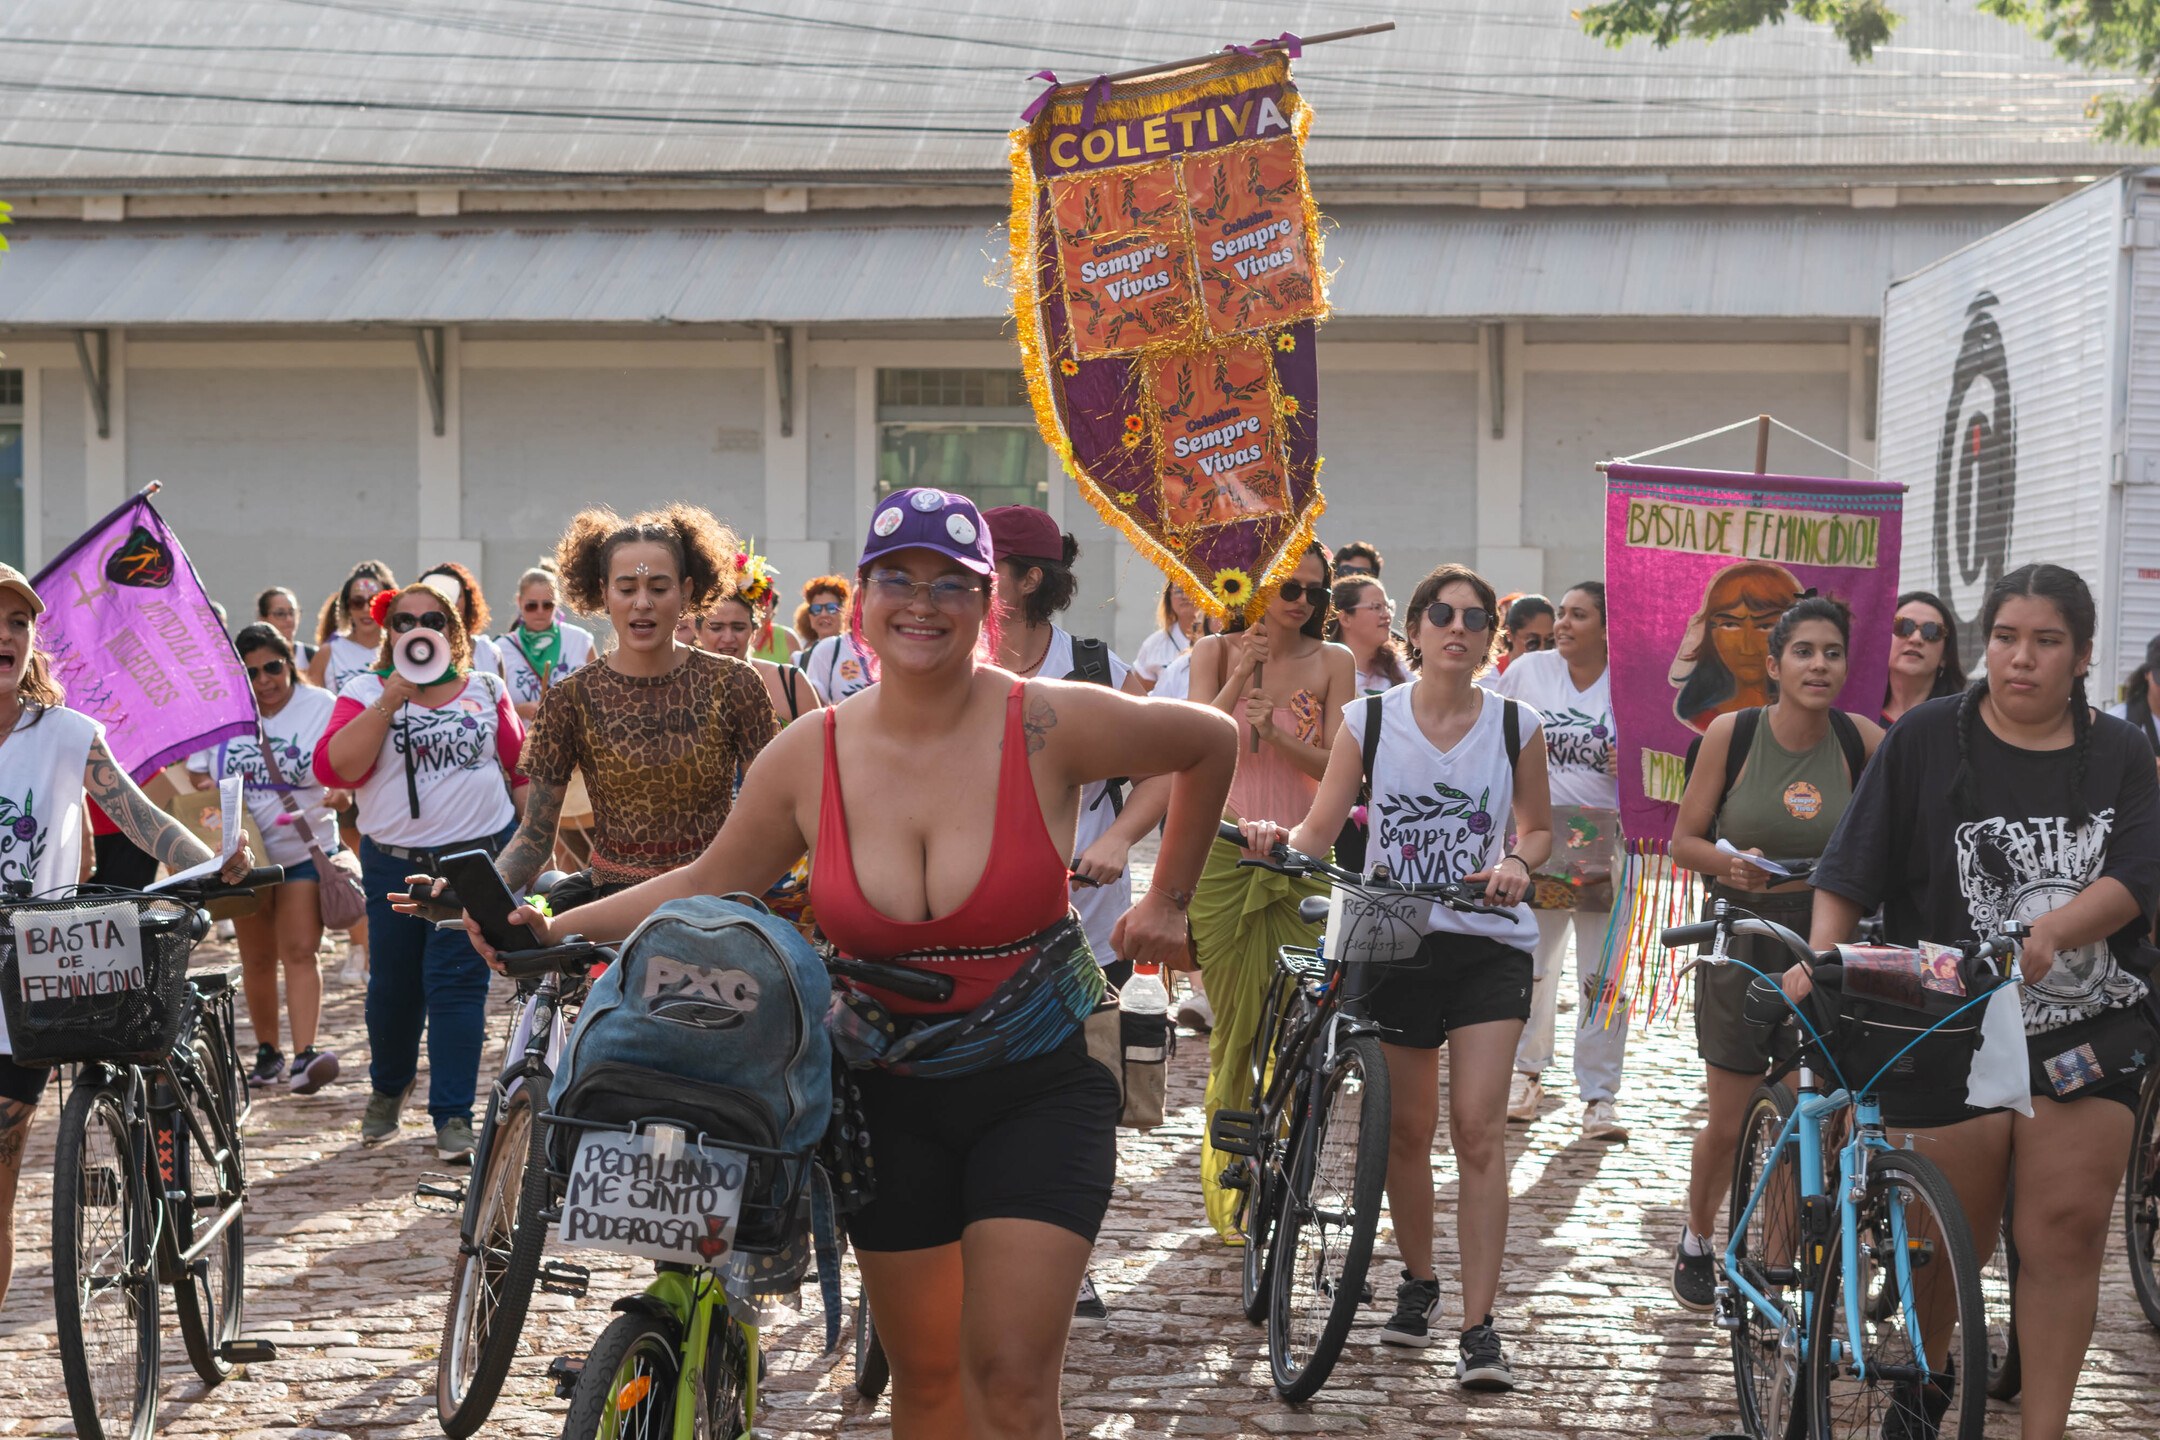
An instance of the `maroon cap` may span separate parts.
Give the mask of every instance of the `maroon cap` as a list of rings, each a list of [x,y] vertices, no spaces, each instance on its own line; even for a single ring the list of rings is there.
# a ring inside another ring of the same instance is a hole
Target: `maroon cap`
[[[894,492],[877,505],[859,564],[867,565],[878,556],[908,548],[926,548],[945,554],[976,574],[989,575],[994,570],[988,528],[972,501],[963,496],[925,486]]]
[[[1063,556],[1064,537],[1056,522],[1047,512],[1035,507],[1023,505],[1009,505],[990,509],[983,517],[990,531],[996,557],[1001,560],[1016,557],[1057,560]]]

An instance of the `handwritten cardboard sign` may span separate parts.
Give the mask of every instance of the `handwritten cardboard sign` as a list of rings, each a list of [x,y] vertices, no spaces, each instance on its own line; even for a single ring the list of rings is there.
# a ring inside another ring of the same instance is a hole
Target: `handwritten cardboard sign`
[[[680,1131],[658,1128],[634,1135],[617,1131],[583,1131],[569,1168],[558,1238],[567,1245],[716,1268],[732,1253],[748,1164],[738,1152],[683,1143]]]
[[[132,902],[19,913],[12,920],[21,998],[30,1003],[103,995],[146,988],[138,909]]]

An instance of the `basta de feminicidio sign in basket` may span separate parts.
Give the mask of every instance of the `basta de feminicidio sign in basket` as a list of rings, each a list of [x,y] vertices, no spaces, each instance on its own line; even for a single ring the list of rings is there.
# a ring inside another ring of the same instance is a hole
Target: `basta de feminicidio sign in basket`
[[[1032,401],[1041,431],[1093,506],[1214,616],[1257,615],[1265,588],[1294,568],[1325,505],[1318,486],[1316,324],[1327,312],[1317,209],[1308,184],[1302,151],[1313,114],[1289,79],[1298,41],[1289,36],[1156,76],[1050,87],[1011,135],[1013,304]]]

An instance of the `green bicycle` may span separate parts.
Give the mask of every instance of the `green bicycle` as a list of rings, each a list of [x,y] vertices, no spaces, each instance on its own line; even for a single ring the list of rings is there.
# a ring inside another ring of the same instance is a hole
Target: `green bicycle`
[[[662,1261],[653,1282],[641,1293],[616,1302],[619,1313],[594,1343],[574,1384],[564,1434],[568,1440],[733,1440],[746,1435],[757,1409],[758,1329],[740,1319],[715,1271]]]

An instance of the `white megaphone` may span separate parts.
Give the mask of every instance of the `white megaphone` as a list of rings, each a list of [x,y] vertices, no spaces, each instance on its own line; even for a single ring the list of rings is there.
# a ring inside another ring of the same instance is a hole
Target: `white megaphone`
[[[407,632],[396,639],[392,647],[392,664],[397,673],[416,685],[425,686],[439,680],[447,666],[450,653],[447,637],[440,632],[420,627]]]

